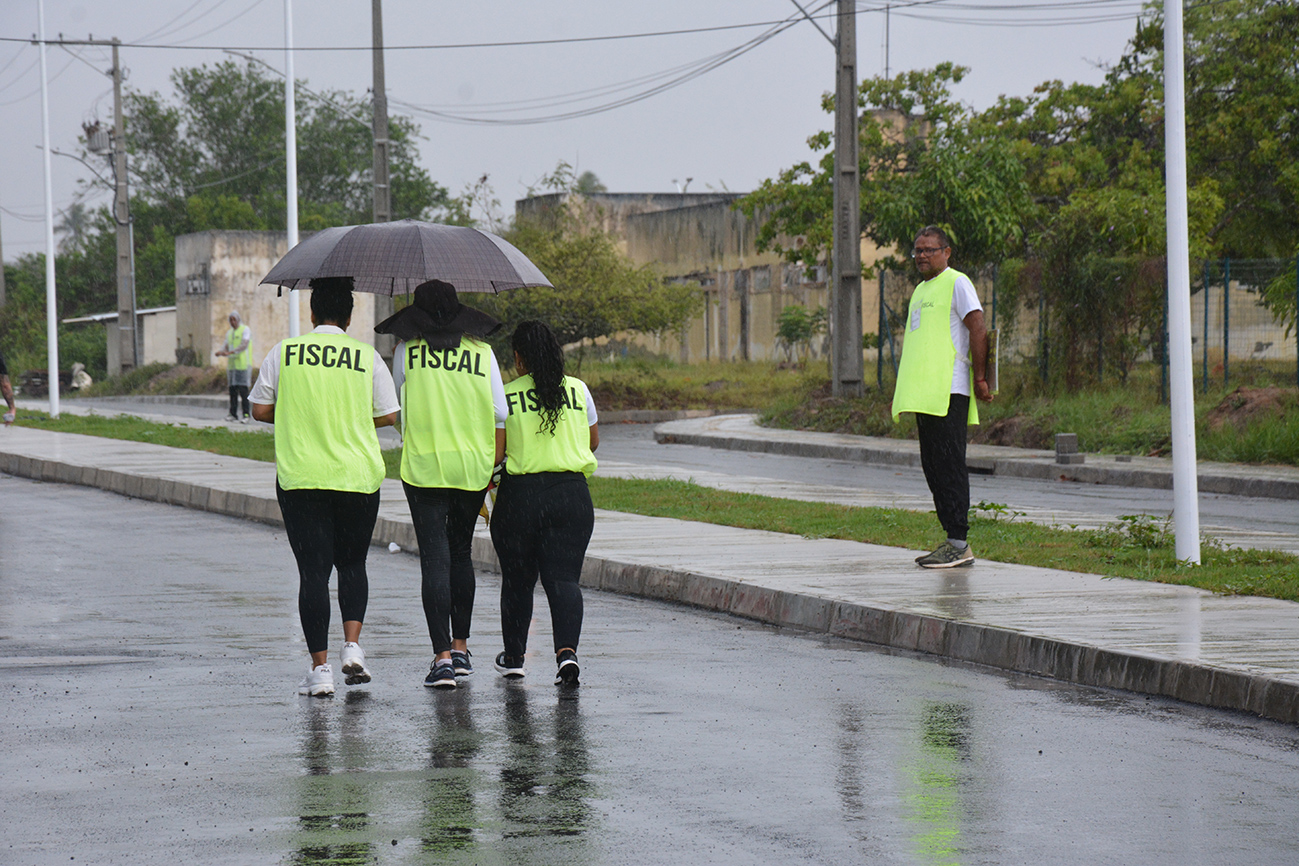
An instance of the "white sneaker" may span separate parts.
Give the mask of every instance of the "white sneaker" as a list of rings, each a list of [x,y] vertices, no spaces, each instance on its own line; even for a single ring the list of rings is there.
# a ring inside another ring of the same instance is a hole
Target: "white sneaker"
[[[342,663],[342,672],[345,676],[345,684],[350,685],[368,683],[371,679],[371,674],[365,666],[365,657],[363,649],[356,642],[346,642],[343,647],[341,655]]]
[[[335,691],[331,666],[326,663],[313,668],[301,682],[298,689],[299,695],[320,696],[332,696]]]

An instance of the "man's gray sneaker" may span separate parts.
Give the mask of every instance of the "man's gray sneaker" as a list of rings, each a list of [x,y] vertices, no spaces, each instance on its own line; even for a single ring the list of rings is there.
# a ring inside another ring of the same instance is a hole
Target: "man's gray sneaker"
[[[949,568],[968,565],[974,563],[974,557],[971,546],[967,545],[964,549],[958,549],[949,542],[945,540],[936,550],[917,559],[917,564],[925,568]]]

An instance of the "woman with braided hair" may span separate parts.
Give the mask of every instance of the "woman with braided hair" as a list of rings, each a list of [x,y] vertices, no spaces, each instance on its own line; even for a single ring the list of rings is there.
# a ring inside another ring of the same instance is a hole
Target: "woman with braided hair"
[[[515,329],[511,343],[520,377],[506,385],[505,466],[492,518],[491,533],[502,573],[501,610],[504,651],[497,656],[494,667],[507,678],[522,678],[536,582],[539,576],[549,603],[557,665],[556,685],[576,686],[580,668],[576,652],[582,624],[583,604],[579,580],[586,549],[593,531],[594,515],[586,480],[597,468],[593,453],[599,442],[596,410],[585,382],[565,375],[563,351],[550,328],[540,321],[523,321]]]

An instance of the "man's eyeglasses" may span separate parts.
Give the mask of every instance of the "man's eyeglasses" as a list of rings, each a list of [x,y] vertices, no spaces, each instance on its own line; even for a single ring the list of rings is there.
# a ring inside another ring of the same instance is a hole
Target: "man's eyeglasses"
[[[919,258],[932,255],[948,247],[935,247],[933,248],[914,248],[912,251],[912,257]]]

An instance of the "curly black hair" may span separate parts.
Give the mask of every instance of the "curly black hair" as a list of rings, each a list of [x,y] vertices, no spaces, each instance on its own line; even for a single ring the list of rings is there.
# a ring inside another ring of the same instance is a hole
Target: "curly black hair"
[[[564,404],[563,380],[565,375],[565,361],[562,348],[550,328],[542,322],[535,320],[525,320],[517,325],[512,336],[512,348],[522,359],[528,371],[532,376],[538,401],[542,408],[542,430],[554,435]]]

